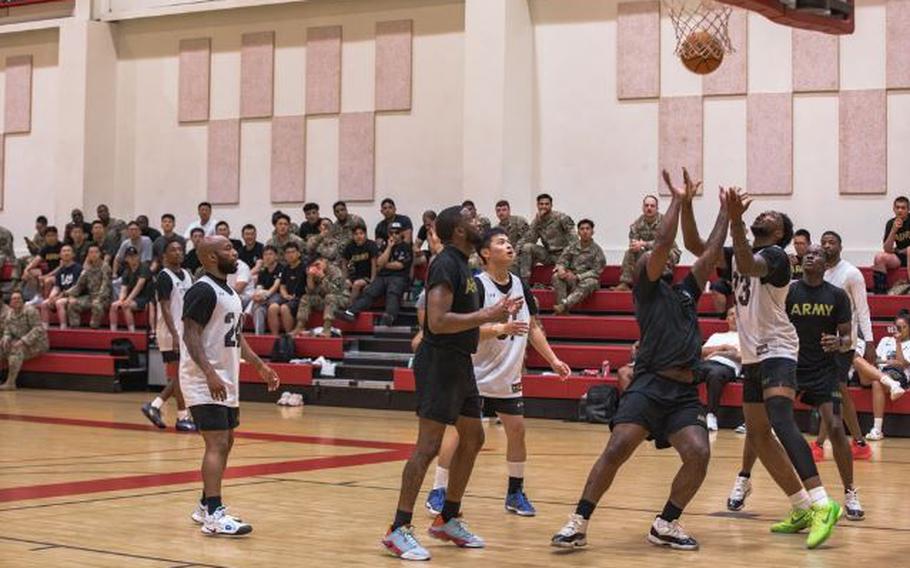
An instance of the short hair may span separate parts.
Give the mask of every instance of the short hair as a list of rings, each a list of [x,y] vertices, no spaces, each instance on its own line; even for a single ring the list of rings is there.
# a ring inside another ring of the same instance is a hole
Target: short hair
[[[553,199],[552,199],[551,195],[550,195],[546,193],[541,193],[536,197],[536,201],[539,202],[544,199],[548,200],[552,203]]]
[[[481,249],[489,248],[493,240],[496,236],[503,235],[508,237],[508,232],[499,227],[494,227],[484,232],[482,240],[477,249],[479,255]],[[486,262],[480,254],[482,263]]]
[[[811,235],[809,231],[805,229],[800,229],[794,232],[794,238],[797,237],[804,237],[807,241],[811,243],[812,242]]]
[[[205,206],[209,208],[210,209],[212,209],[212,205],[210,202],[204,201],[202,202],[200,202],[197,206],[197,210],[202,207]]]
[[[96,225],[101,225],[103,229],[104,228],[104,224],[101,220],[95,219],[91,224],[94,229],[95,224]]]
[[[645,195],[642,201],[643,204],[647,199],[652,199],[656,202],[655,203],[659,204],[659,200],[658,197],[652,194],[648,194],[646,195]]]
[[[87,247],[86,252],[88,252],[93,248],[98,249],[100,253],[101,251],[101,246],[96,243],[92,243]]]
[[[225,221],[221,220],[223,221],[219,221],[216,225],[216,229],[222,226],[225,226],[229,228],[229,224]]]
[[[896,320],[900,319],[904,321],[910,327],[910,310],[903,308],[896,314],[895,319]]]
[[[782,219],[783,229],[783,234],[780,240],[777,244],[782,248],[786,248],[791,242],[794,234],[793,223],[791,218],[786,214],[780,211],[779,213]]]
[[[280,213],[276,215],[273,215],[273,224],[277,224],[277,222],[283,219],[289,223],[291,222],[291,221],[290,217],[286,214],[284,213]]]
[[[450,243],[454,235],[456,229],[463,220],[462,210],[462,206],[452,206],[442,210],[437,216],[436,223],[436,233],[443,243]]]
[[[241,230],[241,234],[247,230],[251,230],[255,231],[257,230],[255,225],[248,223],[243,226]]]
[[[170,219],[171,222],[175,222],[175,217],[172,213],[166,213],[161,216],[161,220]]]
[[[64,244],[61,248],[61,251],[66,248],[68,248],[72,251],[74,251],[74,247],[72,245],[68,244]]]
[[[138,222],[134,220],[131,220],[127,225],[128,228],[134,226],[138,227],[136,228],[141,228]]]
[[[367,229],[365,225],[358,223],[352,229],[352,233],[354,232],[361,231],[365,233],[367,232]]]
[[[52,233],[57,234],[58,232],[58,230],[56,226],[48,226],[46,229],[46,233]]]
[[[347,205],[345,201],[343,201],[339,200],[334,203],[332,207],[333,210],[339,206],[343,206],[347,209]]]
[[[137,221],[141,219],[147,222],[148,222],[148,218],[147,215],[141,214],[143,215],[138,215],[136,218]]]
[[[472,200],[468,199],[469,200],[464,200],[462,203],[462,207],[472,207],[476,208],[475,204]]]
[[[894,204],[902,203],[910,207],[910,199],[907,198],[909,197],[903,196],[899,196],[894,200]]]
[[[389,198],[386,198],[381,201],[381,206],[390,205],[393,207],[397,207],[393,199]]]
[[[202,228],[198,227],[194,227],[190,232],[191,237],[198,232],[199,233],[203,235],[205,234],[205,232]]]
[[[588,218],[584,218],[577,223],[577,228],[579,228],[580,229],[582,225],[588,225],[593,229],[595,226],[594,222]]]
[[[41,223],[47,225],[48,221],[47,217],[43,215],[39,215],[36,219],[36,223]]]
[[[496,202],[495,206],[496,208],[503,207],[509,207],[510,209],[510,205],[509,201],[503,199]]]
[[[317,203],[313,202],[307,202],[303,207],[303,212],[317,211],[319,210],[319,206]]]
[[[437,214],[435,211],[431,210],[427,210],[422,214],[422,218],[429,218],[430,220],[434,220],[437,218]]]
[[[268,244],[263,247],[263,253],[270,251],[276,254],[276,256],[278,252],[276,247],[270,244]]]
[[[826,230],[822,235],[822,239],[823,239],[827,236],[831,236],[837,240],[838,244],[842,244],[842,239],[840,234],[832,230]]]
[[[75,224],[70,227],[70,231],[76,230],[83,231],[84,231],[83,225],[81,224]]]
[[[297,252],[301,252],[300,249],[299,244],[294,241],[290,241],[284,246],[284,250],[285,252],[290,249],[296,250]]]

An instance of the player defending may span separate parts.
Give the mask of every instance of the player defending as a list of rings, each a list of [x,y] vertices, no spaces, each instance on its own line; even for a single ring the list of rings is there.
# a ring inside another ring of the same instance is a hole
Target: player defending
[[[638,260],[633,275],[633,290],[637,319],[641,332],[640,346],[634,369],[635,378],[623,395],[611,424],[612,434],[606,448],[590,472],[582,496],[568,522],[552,539],[551,544],[556,547],[573,548],[585,546],[588,521],[602,496],[609,488],[618,470],[646,438],[654,439],[658,448],[675,447],[683,463],[673,482],[669,499],[651,526],[647,539],[652,544],[680,550],[697,550],[698,544],[678,523],[679,518],[704,481],[710,457],[710,447],[703,408],[699,399],[694,369],[699,361],[702,343],[697,314],[698,300],[721,252],[728,228],[726,189],[720,189],[721,204],[715,224],[702,255],[697,260],[682,284],[672,285],[662,277],[677,234],[681,204],[687,198],[687,192],[696,193],[699,185],[689,183],[683,188],[674,187],[666,170],[664,178],[674,198],[661,222],[653,248]]]
[[[460,504],[477,455],[485,442],[481,420],[481,403],[471,358],[478,346],[480,326],[489,323],[504,322],[524,306],[521,298],[504,297],[493,305],[478,310],[477,286],[468,265],[468,258],[483,239],[473,221],[461,207],[449,207],[441,212],[436,219],[436,233],[446,246],[430,265],[427,283],[427,305],[422,340],[415,356],[414,367],[417,390],[418,439],[413,453],[404,468],[397,510],[392,524],[382,542],[388,551],[403,560],[430,560],[431,554],[416,541],[411,524],[414,505],[429,465],[438,453],[447,425],[454,425],[458,431],[459,443],[452,461],[445,503],[429,530],[431,536],[467,548],[483,548],[484,540],[469,531],[459,517]]]
[[[494,413],[501,419],[507,439],[506,457],[508,473],[508,486],[505,501],[506,511],[522,516],[534,516],[536,511],[524,491],[524,472],[527,455],[523,414],[522,377],[527,346],[529,342],[564,380],[571,372],[570,368],[555,355],[537,318],[537,304],[531,292],[519,278],[509,272],[515,257],[514,249],[505,230],[494,228],[486,232],[479,254],[485,270],[476,279],[481,306],[494,305],[506,297],[521,298],[525,304],[507,323],[487,324],[480,327],[480,339],[477,351],[473,358],[474,372],[479,392],[483,399],[483,411],[488,416]],[[440,512],[445,501],[448,473],[458,442],[458,434],[446,436],[438,459],[434,487],[427,499],[426,507],[434,516]]]
[[[252,532],[251,526],[228,514],[222,502],[221,487],[223,475],[234,439],[233,431],[239,424],[239,379],[241,358],[254,365],[271,392],[279,387],[279,376],[253,352],[242,335],[243,313],[239,296],[226,282],[226,277],[237,270],[237,252],[227,238],[215,236],[202,239],[196,248],[199,261],[206,273],[185,293],[183,314],[183,343],[180,348],[180,377],[181,389],[194,421],[205,442],[205,450],[201,471],[204,485],[202,499],[192,518],[202,524],[201,530],[204,535],[242,536]]]

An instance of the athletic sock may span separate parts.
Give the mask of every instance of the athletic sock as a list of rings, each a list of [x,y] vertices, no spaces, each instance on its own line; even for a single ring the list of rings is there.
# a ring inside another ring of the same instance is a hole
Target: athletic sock
[[[222,500],[220,494],[219,496],[207,497],[205,499],[205,504],[209,515],[214,514],[217,509],[222,506]]]
[[[660,513],[659,517],[664,520],[670,523],[677,520],[682,514],[683,510],[675,505],[669,500],[665,504],[663,511]]]
[[[877,431],[881,432],[883,427],[883,418],[874,418],[873,421],[873,429],[877,430]]]
[[[156,397],[151,403],[152,407],[160,410],[162,407],[165,401],[161,398],[160,397]]]
[[[807,510],[811,507],[812,501],[809,492],[802,488],[799,492],[789,496],[789,498],[791,505],[794,509]]]
[[[395,517],[391,529],[393,531],[402,526],[410,525],[412,520],[413,513],[400,510],[396,510]]]
[[[508,478],[508,487],[507,494],[510,495],[523,491],[523,478],[510,476]]]
[[[510,494],[518,492],[523,490],[523,485],[525,462],[507,462],[507,467],[509,478],[508,494]]]
[[[578,503],[576,509],[576,514],[582,516],[585,520],[589,520],[593,513],[597,505],[594,503],[584,499],[581,499]]]
[[[749,479],[751,476],[751,472],[745,471],[744,470],[739,472],[738,476],[744,478]]]
[[[809,490],[809,494],[813,505],[823,506],[827,505],[829,500],[828,495],[824,487],[820,486]]]
[[[184,420],[189,418],[189,411],[187,410],[178,410],[177,415],[178,420]]]
[[[453,518],[455,518],[459,515],[460,507],[460,502],[445,500],[441,515],[443,522],[447,522]]]
[[[434,490],[442,488],[446,488],[448,484],[449,474],[449,470],[438,465],[436,468],[434,483],[433,488]]]

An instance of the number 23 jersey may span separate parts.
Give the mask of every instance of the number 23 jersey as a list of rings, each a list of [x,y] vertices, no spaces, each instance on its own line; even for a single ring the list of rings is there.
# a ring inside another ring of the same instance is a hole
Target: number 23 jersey
[[[224,281],[206,274],[190,287],[185,296],[183,313],[184,329],[181,339],[180,360],[180,385],[188,407],[206,404],[217,404],[232,407],[239,407],[240,342],[243,322],[243,312],[240,298]],[[226,399],[218,402],[212,398],[203,372],[190,356],[185,344],[185,324],[189,319],[202,326],[202,348],[206,357],[220,378],[226,390]]]
[[[786,304],[791,278],[791,269],[789,257],[781,247],[774,245],[752,251],[763,257],[768,267],[767,275],[761,278],[742,275],[738,272],[732,249],[728,249],[731,259],[734,294],[741,354],[743,364],[753,364],[772,358],[786,358],[796,361],[798,357],[799,341],[796,331],[787,314]]]

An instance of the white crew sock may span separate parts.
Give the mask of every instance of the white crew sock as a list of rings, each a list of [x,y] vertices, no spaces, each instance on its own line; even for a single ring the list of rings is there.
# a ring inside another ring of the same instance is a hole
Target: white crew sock
[[[189,418],[189,411],[185,409],[183,410],[178,410],[177,415],[178,420],[184,420]]]
[[[881,432],[883,427],[883,418],[874,418],[873,421],[873,429],[879,432]]]
[[[433,489],[446,488],[448,484],[449,476],[449,470],[441,467],[437,465],[434,482]]]
[[[524,474],[525,462],[511,462],[507,461],[507,466],[509,477],[520,478],[524,479]]]
[[[809,494],[811,498],[812,504],[813,506],[816,505],[822,506],[827,505],[829,500],[828,495],[824,487],[820,486],[813,489],[809,490]]]
[[[809,493],[804,488],[798,492],[789,496],[789,498],[791,505],[794,509],[807,510],[811,507],[812,501]]]
[[[157,397],[152,401],[151,406],[153,407],[160,410],[165,402],[161,397]]]

